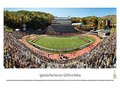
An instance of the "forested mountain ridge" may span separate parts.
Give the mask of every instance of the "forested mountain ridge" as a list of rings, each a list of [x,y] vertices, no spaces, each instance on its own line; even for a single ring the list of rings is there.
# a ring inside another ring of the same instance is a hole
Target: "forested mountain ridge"
[[[22,11],[4,11],[4,25],[8,26],[12,28],[21,28],[23,24],[26,24],[28,28],[39,29],[39,28],[42,29],[46,28],[51,22],[51,18],[52,19],[55,17],[51,14],[43,12],[30,11],[26,11],[20,10]]]
[[[21,10],[19,11],[4,11],[4,25],[7,26],[11,28],[22,28],[23,24],[26,24],[27,28],[38,29],[40,29],[44,30],[47,26],[51,24],[51,20],[54,19],[54,15],[53,15],[49,13],[34,11],[29,11]],[[83,23],[86,27],[84,28],[90,28],[90,29],[94,27],[94,26],[98,28],[96,29],[102,29],[106,26],[105,25],[106,20],[110,20],[111,25],[114,26],[116,23],[116,15],[108,15],[100,17],[95,16],[91,16],[81,17],[83,18],[79,17],[71,17],[72,24],[73,23]]]

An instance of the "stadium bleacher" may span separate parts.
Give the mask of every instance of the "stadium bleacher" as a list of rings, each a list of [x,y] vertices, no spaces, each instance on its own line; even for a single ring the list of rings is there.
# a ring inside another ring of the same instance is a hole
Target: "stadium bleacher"
[[[54,60],[46,57],[41,54],[38,54],[31,50],[26,46],[22,44],[19,40],[20,39],[24,36],[26,35],[33,34],[38,34],[43,33],[38,30],[34,30],[30,29],[29,30],[21,31],[14,31],[10,33],[4,31],[4,67],[7,68],[115,68],[116,66],[116,33],[114,33],[109,36],[105,38],[92,50],[91,51],[84,54],[75,58],[71,59],[68,58],[70,57],[67,57],[61,54],[60,56],[59,54],[59,58],[58,60]],[[62,33],[71,33],[76,32],[76,29],[73,28],[71,24],[61,24],[55,23],[51,25],[45,30],[49,29],[48,30]],[[65,19],[66,21],[66,18],[57,18],[58,20]],[[49,54],[48,55],[49,57]]]
[[[60,59],[62,60],[53,60],[46,58],[46,57],[39,54],[39,55],[35,53],[28,48],[26,47],[21,43],[20,43],[18,39],[25,35],[26,35],[26,33],[16,32],[9,33],[5,32],[4,37],[4,67],[7,68],[115,68],[116,66],[116,35],[115,33],[110,35],[109,37],[103,39],[99,45],[97,46],[91,51],[81,56],[77,57],[73,59],[69,59],[69,57],[65,57],[64,55],[60,55]],[[66,59],[68,60],[63,60]]]
[[[51,30],[57,33],[75,33],[76,31],[76,30],[72,25],[70,19],[67,17],[56,17],[55,19],[51,21],[51,26],[50,24],[46,30],[48,31]]]
[[[68,33],[75,33],[77,31],[70,25],[51,25],[51,26],[55,32]]]

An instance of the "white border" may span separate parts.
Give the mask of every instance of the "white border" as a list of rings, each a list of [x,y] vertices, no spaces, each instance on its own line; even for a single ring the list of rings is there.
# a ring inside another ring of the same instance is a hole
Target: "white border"
[[[32,89],[33,86],[35,90],[36,89],[43,89],[45,88],[50,89],[50,87],[53,89],[63,89],[63,88],[67,90],[70,89],[110,89],[110,90],[113,89],[117,90],[118,88],[119,82],[120,64],[119,66],[120,61],[119,54],[120,48],[119,43],[120,43],[118,38],[120,38],[120,29],[119,31],[120,26],[119,21],[120,23],[120,17],[117,17],[117,67],[116,71],[117,79],[116,79],[113,81],[101,81],[93,82],[93,80],[91,84],[91,82],[72,82],[74,81],[68,82],[58,82],[54,81],[46,82],[37,82],[39,81],[33,82],[8,82],[5,80],[10,79],[32,79],[40,79],[39,74],[44,72],[45,73],[53,72],[60,73],[66,73],[64,72],[74,73],[74,72],[82,74],[81,76],[84,76],[81,78],[88,78],[86,79],[94,78],[94,79],[99,77],[99,76],[103,79],[109,79],[114,77],[110,76],[114,74],[112,73],[110,73],[114,71],[114,69],[92,69],[4,69],[3,64],[3,8],[9,7],[28,8],[34,8],[32,7],[39,8],[43,7],[49,8],[56,7],[63,8],[67,7],[74,8],[81,8],[98,7],[99,8],[104,7],[102,8],[109,7],[113,7],[117,8],[117,16],[120,16],[120,13],[119,0],[25,0],[12,0],[8,1],[4,0],[4,1],[1,0],[0,5],[0,37],[1,35],[0,41],[1,45],[0,46],[1,51],[0,52],[0,84],[1,82],[0,87],[4,88],[4,90],[11,89],[11,88],[14,89]],[[91,77],[88,76],[90,75]],[[97,76],[96,74],[97,72]]]

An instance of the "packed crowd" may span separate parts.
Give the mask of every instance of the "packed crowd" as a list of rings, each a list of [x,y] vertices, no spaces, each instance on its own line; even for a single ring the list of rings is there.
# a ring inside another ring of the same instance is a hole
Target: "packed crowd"
[[[57,24],[53,25],[50,25],[45,29],[47,33],[48,34],[50,34],[53,35],[51,34],[56,35],[68,33],[76,33],[76,30],[73,26],[69,25],[62,25]]]
[[[100,44],[94,48],[95,49],[90,52],[86,53],[86,54],[75,59],[74,60],[78,61],[75,65],[71,65],[71,67],[80,68],[82,67],[87,68],[115,68],[116,66],[116,34],[114,34],[116,33],[112,34],[108,37],[104,38]]]
[[[4,67],[7,68],[115,68],[116,66],[116,34],[114,33],[110,35],[111,36],[105,38],[91,51],[83,55],[73,59],[64,60],[64,58],[68,58],[69,57],[64,57],[64,55],[61,56],[63,60],[52,60],[45,57],[46,56],[39,55],[35,53],[28,48],[24,45],[17,39],[19,39],[26,35],[26,33],[24,32],[17,32],[15,31],[10,33],[8,32],[4,32]]]
[[[53,25],[51,26],[55,32],[70,33],[74,33],[76,31],[73,26],[69,25]]]

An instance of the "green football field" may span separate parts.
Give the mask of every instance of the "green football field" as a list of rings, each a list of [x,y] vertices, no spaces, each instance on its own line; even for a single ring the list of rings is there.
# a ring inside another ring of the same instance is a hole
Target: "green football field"
[[[89,45],[95,41],[95,39],[88,36],[79,36],[65,37],[56,37],[44,35],[41,35],[36,38],[38,39],[32,40],[29,38],[27,38],[27,41],[31,44],[41,49],[49,51],[61,52],[65,52],[65,51],[67,52],[77,50],[81,48],[83,48]]]

